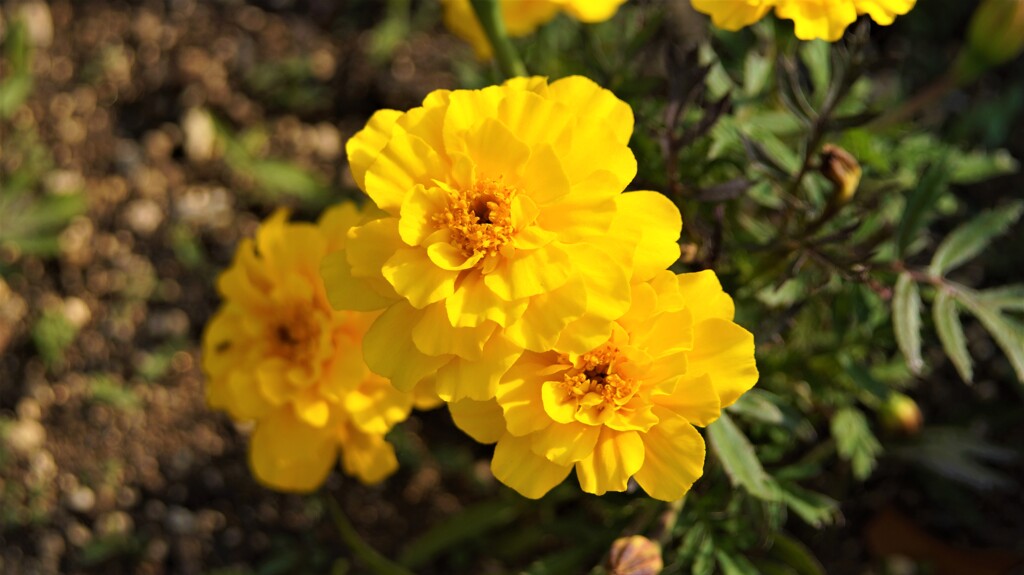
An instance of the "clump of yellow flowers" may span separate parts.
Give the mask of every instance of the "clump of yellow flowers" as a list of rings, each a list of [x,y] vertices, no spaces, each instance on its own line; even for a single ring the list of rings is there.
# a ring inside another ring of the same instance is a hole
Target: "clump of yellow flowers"
[[[802,40],[822,39],[832,42],[839,40],[848,26],[861,15],[868,14],[877,24],[885,26],[892,24],[897,16],[907,14],[914,6],[917,0],[691,0],[695,9],[710,16],[715,26],[732,31],[748,26],[762,19],[773,8],[777,17],[794,21],[796,37]]]
[[[495,477],[527,497],[541,497],[574,470],[584,491],[597,494],[626,490],[631,478],[652,497],[669,501],[682,497],[702,472],[705,446],[694,426],[706,426],[757,382],[753,336],[733,322],[733,303],[711,271],[678,275],[666,269],[679,259],[680,211],[666,196],[650,191],[624,192],[638,169],[629,145],[634,117],[629,105],[585,77],[569,77],[553,82],[534,76],[479,90],[434,91],[410,111],[379,110],[346,145],[351,173],[372,204],[363,211],[346,202],[327,211],[317,224],[289,223],[281,210],[264,222],[254,240],[245,240],[218,284],[226,302],[206,329],[203,343],[208,402],[239,420],[256,421],[250,449],[252,471],[262,483],[281,490],[306,491],[319,487],[341,453],[343,468],[366,483],[381,480],[398,466],[384,434],[417,406],[446,401],[457,425],[480,442],[497,443],[491,466]]]
[[[351,174],[380,212],[348,230],[346,246],[326,256],[322,268],[328,298],[337,309],[381,312],[364,336],[364,356],[369,367],[404,392],[429,384],[448,402],[457,424],[480,442],[497,442],[492,467],[495,477],[528,497],[541,497],[575,468],[583,489],[594,494],[625,490],[632,477],[654,498],[679,499],[702,472],[705,445],[694,427],[708,424],[757,381],[752,334],[732,322],[733,306],[712,272],[676,275],[667,270],[679,257],[680,211],[657,192],[623,192],[636,174],[636,161],[627,144],[634,126],[631,107],[586,78],[570,77],[553,82],[522,77],[482,90],[435,91],[408,113],[382,109],[347,144]]]
[[[580,22],[595,23],[610,19],[625,0],[499,0],[501,16],[509,36],[516,37],[526,36],[532,33],[540,26],[554,19],[562,11]],[[444,23],[454,33],[472,46],[478,58],[485,60],[492,56],[492,48],[470,4],[470,0],[442,0],[444,11]]]
[[[207,376],[206,395],[210,407],[226,410],[234,420],[256,422],[250,445],[250,466],[258,481],[277,490],[303,492],[317,489],[340,456],[345,471],[368,484],[382,480],[398,467],[392,446],[383,439],[386,432],[407,417],[414,403],[414,395],[398,391],[384,378],[369,371],[362,359],[362,337],[376,314],[332,310],[328,302],[319,270],[323,256],[345,246],[347,230],[365,218],[351,202],[326,210],[318,224],[288,223],[286,211],[278,210],[262,224],[255,238],[242,241],[232,265],[220,276],[217,287],[226,301],[207,326],[203,340],[203,366]],[[419,400],[421,408],[430,405],[430,400]]]

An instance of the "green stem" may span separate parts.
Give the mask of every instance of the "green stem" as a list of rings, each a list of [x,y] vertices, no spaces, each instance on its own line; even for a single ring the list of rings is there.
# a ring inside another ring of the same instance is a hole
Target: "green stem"
[[[470,0],[473,9],[493,49],[496,60],[503,75],[507,78],[527,75],[526,68],[516,52],[508,36],[500,10],[499,0]]]
[[[331,516],[341,538],[359,560],[377,575],[415,575],[411,572],[381,555],[361,538],[355,528],[347,518],[335,498],[331,496],[326,496],[327,504]]]

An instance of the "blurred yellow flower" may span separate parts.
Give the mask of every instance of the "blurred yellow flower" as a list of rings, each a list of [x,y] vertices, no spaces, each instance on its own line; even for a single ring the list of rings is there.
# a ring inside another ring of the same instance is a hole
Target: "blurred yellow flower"
[[[346,249],[326,258],[322,270],[332,304],[341,309],[385,310],[366,335],[364,347],[367,364],[404,391],[423,379],[436,379],[437,392],[444,400],[493,397],[499,378],[524,350],[584,352],[609,338],[613,321],[629,308],[631,279],[646,280],[679,258],[680,212],[667,198],[653,192],[621,193],[636,173],[636,162],[627,145],[634,123],[630,107],[586,78],[570,77],[549,84],[544,78],[520,78],[481,90],[436,91],[427,96],[422,106],[406,112],[381,110],[346,145],[354,180],[382,210],[379,218],[351,229]]]
[[[484,402],[465,400],[449,405],[457,425],[480,442],[497,442],[491,466],[494,476],[526,497],[539,498],[564,479],[574,467],[583,491],[595,494],[625,490],[631,476],[653,498],[672,501],[683,496],[703,471],[705,444],[694,426],[706,426],[718,418],[721,409],[733,403],[757,382],[753,336],[733,321],[733,303],[711,271],[677,275],[665,270],[650,281],[635,285],[632,306],[606,342],[584,354],[526,353],[508,371],[497,388],[496,399]]]
[[[507,33],[512,37],[523,37],[532,33],[540,26],[554,19],[561,10],[580,21],[590,23],[596,23],[610,19],[625,0],[499,0],[503,19]],[[472,46],[478,58],[485,60],[492,57],[492,48],[470,4],[470,0],[442,0],[444,11],[443,19],[445,24],[453,33],[467,42]]]
[[[233,265],[220,276],[217,286],[226,301],[205,329],[203,340],[203,366],[207,376],[206,395],[209,406],[227,411],[235,421],[255,420],[256,425],[250,445],[250,466],[259,481],[280,491],[312,491],[322,483],[337,459],[339,448],[344,469],[366,483],[378,482],[398,467],[392,447],[382,437],[393,425],[405,419],[413,406],[414,396],[396,391],[385,379],[369,371],[362,359],[361,339],[377,314],[334,311],[328,303],[318,270],[323,256],[345,246],[347,230],[364,218],[354,204],[346,203],[326,211],[318,224],[288,223],[286,211],[278,210],[262,224],[254,240],[248,238],[239,245]]]
[[[848,26],[860,15],[868,14],[876,23],[883,26],[892,24],[896,16],[907,14],[914,6],[917,0],[691,0],[695,9],[710,16],[715,26],[732,31],[738,30],[759,20],[773,7],[778,18],[793,20],[795,27],[795,35],[802,40],[823,39],[832,42],[839,40]]]

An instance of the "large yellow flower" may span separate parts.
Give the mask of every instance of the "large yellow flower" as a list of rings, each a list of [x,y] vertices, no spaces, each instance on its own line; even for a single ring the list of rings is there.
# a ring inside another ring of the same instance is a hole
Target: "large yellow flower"
[[[695,9],[711,16],[713,23],[723,29],[734,31],[759,21],[772,7],[779,18],[793,20],[795,27],[795,35],[802,40],[822,39],[832,42],[840,39],[846,29],[860,15],[868,14],[879,25],[891,25],[897,15],[904,15],[914,7],[916,0],[691,0]]]
[[[512,37],[522,37],[533,33],[540,26],[555,18],[560,10],[580,21],[588,23],[601,22],[610,19],[625,0],[499,0],[503,19],[508,35]],[[470,4],[470,0],[442,0],[444,11],[443,17],[446,26],[454,33],[472,46],[478,58],[485,60],[492,57],[492,48]]]
[[[502,378],[495,400],[484,402],[465,400],[449,405],[457,425],[480,442],[497,442],[492,462],[493,475],[528,498],[539,498],[560,482],[575,468],[582,490],[596,494],[625,490],[631,476],[652,497],[666,501],[681,498],[702,473],[705,446],[694,426],[705,426],[718,418],[721,409],[733,403],[758,380],[752,335],[733,322],[733,303],[711,271],[677,275],[664,270],[651,281],[634,286],[633,306],[620,320],[608,341],[584,354],[525,353]]]
[[[344,470],[368,484],[381,480],[398,467],[393,450],[383,437],[394,424],[405,419],[414,403],[412,395],[396,391],[386,380],[368,370],[362,358],[361,338],[377,314],[334,311],[328,303],[318,270],[324,255],[345,245],[347,230],[364,218],[354,205],[347,203],[325,211],[318,225],[287,222],[287,213],[281,209],[262,224],[255,238],[242,241],[232,266],[219,277],[218,287],[226,301],[206,328],[203,339],[203,364],[207,377],[206,395],[210,407],[226,410],[234,419],[256,421],[250,447],[250,465],[257,479],[272,488],[288,491],[311,491],[321,484],[336,461],[340,447]]]
[[[370,367],[404,391],[436,375],[437,392],[444,400],[493,397],[499,378],[524,350],[584,352],[607,339],[613,322],[629,308],[631,278],[647,279],[678,259],[679,211],[667,198],[653,192],[620,193],[635,175],[636,162],[627,145],[634,124],[630,106],[584,77],[570,77],[549,84],[542,78],[520,78],[482,90],[435,91],[410,112],[380,111],[346,144],[353,177],[382,211],[379,218],[350,230],[347,248],[326,258],[322,269],[332,304],[341,309],[385,310],[364,338],[365,357]]]

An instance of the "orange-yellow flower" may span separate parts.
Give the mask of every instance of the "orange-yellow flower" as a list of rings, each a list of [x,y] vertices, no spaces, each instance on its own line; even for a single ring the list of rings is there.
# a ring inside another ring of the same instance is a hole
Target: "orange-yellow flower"
[[[676,275],[664,270],[651,281],[635,285],[632,305],[607,342],[583,354],[549,352],[524,354],[503,377],[494,400],[483,402],[464,400],[449,405],[456,423],[479,442],[497,442],[491,466],[496,478],[529,498],[539,498],[563,480],[574,467],[583,491],[596,494],[625,490],[631,477],[652,497],[669,501],[681,498],[702,473],[705,445],[695,426],[705,426],[719,418],[720,410],[734,402],[757,381],[752,334],[733,322],[733,304],[712,271]]]
[[[561,10],[580,21],[590,23],[602,22],[611,18],[626,0],[499,0],[503,19],[508,35],[512,37],[522,37],[531,34],[540,26],[554,19]],[[443,18],[446,26],[454,33],[472,46],[478,58],[485,60],[492,57],[492,48],[470,4],[470,0],[442,0],[444,11]]]
[[[499,378],[525,349],[541,352],[555,348],[582,353],[608,339],[613,321],[629,308],[631,279],[646,280],[678,259],[679,210],[665,197],[653,192],[621,193],[636,173],[636,162],[627,145],[633,126],[631,107],[584,77],[570,77],[548,84],[544,78],[521,78],[481,90],[436,91],[427,96],[422,106],[407,112],[380,110],[346,146],[354,180],[382,210],[377,219],[351,229],[346,249],[326,258],[322,270],[332,304],[342,309],[385,310],[368,332],[363,345],[369,368],[390,379],[397,388],[408,391],[420,380],[436,379],[437,392],[444,400],[493,397]]]
[[[250,465],[259,482],[283,491],[311,491],[322,483],[337,459],[339,448],[344,469],[366,483],[378,482],[398,467],[393,449],[383,438],[393,425],[405,419],[414,403],[413,395],[396,391],[386,380],[369,371],[362,359],[361,339],[376,315],[331,309],[318,272],[323,256],[345,246],[347,230],[364,218],[354,204],[346,203],[326,211],[318,224],[288,223],[286,211],[278,210],[262,224],[254,240],[246,239],[239,245],[233,265],[220,276],[217,286],[226,301],[208,325],[203,338],[203,366],[207,376],[206,396],[209,406],[227,411],[235,421],[256,421],[250,447]]]
[[[896,16],[907,14],[914,6],[917,0],[692,0],[693,7],[703,13],[710,15],[715,26],[728,30],[734,31],[759,21],[772,7],[779,18],[793,20],[795,27],[795,35],[802,40],[822,39],[832,42],[840,39],[846,29],[860,15],[868,14],[876,23],[883,26],[892,24]]]

